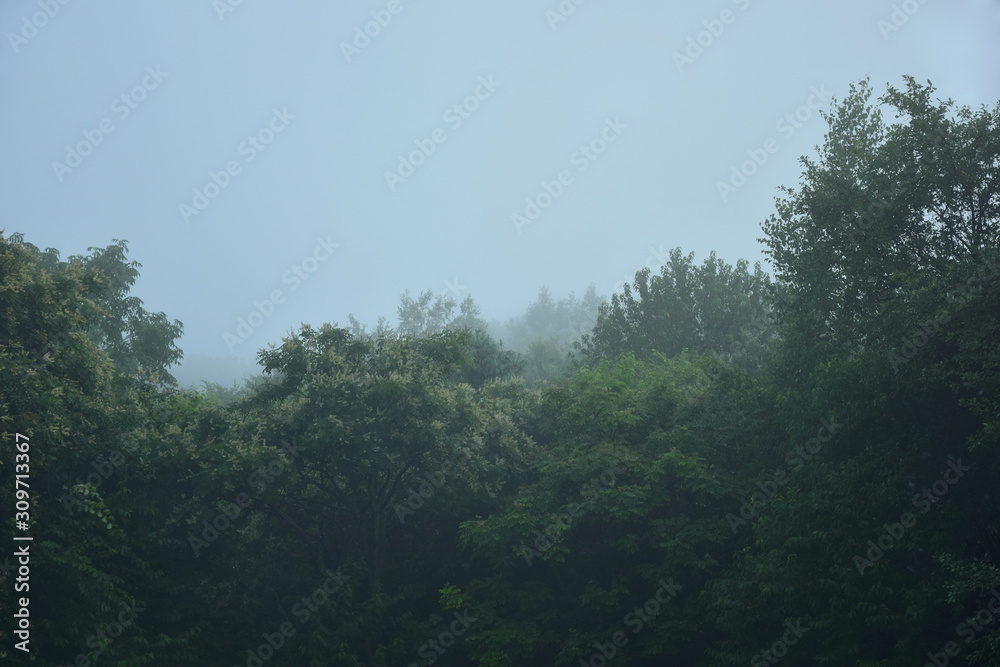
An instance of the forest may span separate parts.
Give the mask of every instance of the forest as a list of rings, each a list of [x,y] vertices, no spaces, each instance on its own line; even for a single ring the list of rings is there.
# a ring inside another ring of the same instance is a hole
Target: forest
[[[307,324],[258,352],[259,374],[236,387],[180,388],[169,371],[181,358],[182,323],[147,309],[132,291],[140,270],[123,239],[66,259],[17,232],[0,234],[0,476],[8,538],[0,574],[0,661],[45,666],[413,667],[420,665],[504,667],[538,666],[997,665],[1000,658],[1000,382],[1000,106],[971,108],[937,98],[933,85],[907,78],[878,92],[864,79],[823,115],[829,129],[814,154],[801,158],[801,180],[779,192],[772,215],[758,224],[768,267],[672,250],[658,273],[644,268],[617,294],[558,297],[543,289],[523,315],[497,327],[483,320],[478,303],[425,292],[403,293],[395,321]]]

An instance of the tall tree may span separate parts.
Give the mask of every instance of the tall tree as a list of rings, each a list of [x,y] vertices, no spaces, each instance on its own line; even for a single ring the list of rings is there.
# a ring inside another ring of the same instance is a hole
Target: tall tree
[[[123,243],[63,262],[52,248],[42,252],[18,235],[0,236],[0,427],[4,442],[0,486],[6,498],[15,498],[14,470],[27,476],[17,494],[28,494],[25,529],[36,539],[30,543],[30,581],[23,591],[29,600],[35,640],[30,654],[44,664],[65,664],[98,658],[132,666],[154,664],[153,650],[171,661],[182,638],[165,627],[150,631],[150,618],[163,612],[127,614],[129,630],[113,641],[99,630],[117,621],[121,612],[142,607],[163,580],[162,570],[150,564],[144,541],[153,522],[129,520],[141,512],[132,497],[138,453],[146,446],[147,416],[155,402],[159,385],[168,378],[164,368],[176,358],[174,339],[180,328],[148,314],[126,294],[135,277],[134,268],[125,260]],[[0,596],[0,609],[6,618],[13,618],[15,596]],[[0,655],[7,658],[12,644],[8,625],[0,630],[4,640]],[[14,439],[28,438],[29,452],[15,450]],[[10,514],[5,522],[14,534],[14,515]]]
[[[533,447],[521,429],[523,393],[517,381],[484,380],[478,389],[462,381],[463,370],[474,364],[473,332],[445,331],[416,338],[390,334],[378,338],[356,337],[346,330],[325,325],[317,330],[307,327],[286,339],[281,346],[260,353],[267,380],[253,389],[247,399],[233,408],[242,423],[233,436],[244,443],[233,471],[233,443],[216,448],[220,474],[238,480],[278,458],[281,478],[263,490],[254,513],[264,522],[252,541],[297,574],[341,569],[352,578],[349,597],[318,616],[326,627],[342,627],[337,640],[355,644],[354,664],[384,664],[383,648],[404,649],[390,631],[394,629],[413,639],[420,635],[401,628],[409,612],[398,608],[405,589],[416,602],[437,591],[412,576],[414,568],[435,574],[441,561],[420,531],[440,534],[442,543],[450,536],[434,518],[458,504],[470,508],[487,501],[524,464]],[[414,561],[414,554],[426,554],[424,561]],[[392,653],[400,663],[406,655]]]
[[[852,87],[849,95],[826,114],[830,129],[816,159],[803,158],[803,180],[797,191],[787,187],[775,213],[764,224],[766,251],[775,269],[781,316],[786,325],[782,333],[801,337],[801,348],[817,360],[833,350],[843,354],[858,346],[893,344],[919,321],[937,316],[942,306],[942,288],[950,289],[964,276],[988,269],[1000,239],[1000,110],[957,108],[952,101],[932,101],[934,88],[907,77],[904,91],[890,86],[877,105],[871,103],[872,90],[866,80]],[[884,117],[891,112],[902,121],[887,125]]]

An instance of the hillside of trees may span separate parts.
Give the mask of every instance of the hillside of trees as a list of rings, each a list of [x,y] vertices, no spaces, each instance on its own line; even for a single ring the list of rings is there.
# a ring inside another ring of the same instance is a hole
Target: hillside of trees
[[[260,377],[238,388],[179,389],[172,377],[182,323],[147,310],[131,290],[140,272],[123,240],[65,259],[18,233],[0,234],[0,476],[8,535],[20,535],[15,473],[30,474],[30,589],[19,590],[18,541],[6,546],[0,576],[0,662],[29,663],[16,644],[21,596],[30,598],[31,665],[296,667],[774,665],[997,665],[1000,655],[1000,416],[1000,107],[972,109],[936,99],[933,87],[908,79],[879,95],[863,80],[825,116],[830,130],[814,155],[803,158],[801,181],[782,191],[760,234],[770,268],[673,251],[658,273],[647,269],[606,302],[592,290],[560,299],[543,289],[524,315],[504,323],[485,323],[475,301],[404,293],[394,322],[307,325],[259,352]]]

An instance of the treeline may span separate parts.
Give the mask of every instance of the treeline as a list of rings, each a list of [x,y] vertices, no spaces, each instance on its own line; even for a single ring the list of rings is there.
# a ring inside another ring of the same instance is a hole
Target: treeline
[[[0,241],[0,418],[3,422],[2,497],[14,498],[15,432],[30,438],[32,556],[30,586],[31,656],[14,649],[18,593],[0,595],[0,658],[46,665],[404,666],[695,665],[996,665],[1000,647],[1000,250],[1000,108],[973,110],[933,99],[934,88],[908,80],[875,100],[864,81],[828,113],[829,133],[795,189],[785,189],[762,232],[774,279],[757,267],[674,252],[658,273],[642,270],[632,284],[604,304],[593,291],[559,301],[544,291],[525,317],[490,329],[473,301],[404,294],[395,324],[306,327],[258,354],[263,375],[237,392],[178,390],[167,371],[179,358],[180,325],[128,295],[139,270],[122,242],[65,261],[13,234]],[[12,592],[19,566],[7,559],[2,586]],[[18,534],[12,509],[4,519],[10,534]]]

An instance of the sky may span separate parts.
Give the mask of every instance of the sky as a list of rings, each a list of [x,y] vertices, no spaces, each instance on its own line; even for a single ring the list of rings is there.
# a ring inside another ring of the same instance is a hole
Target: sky
[[[962,105],[992,107],[1000,98],[1000,2],[994,0],[699,1],[507,0],[500,2],[385,0],[346,2],[237,0],[157,1],[4,0],[0,7],[0,81],[6,98],[0,108],[1,177],[6,210],[0,228],[67,257],[124,238],[142,271],[132,295],[184,324],[182,381],[209,380],[219,365],[249,369],[259,351],[306,323],[393,320],[403,290],[474,298],[486,319],[504,320],[523,311],[544,284],[556,295],[581,294],[590,283],[607,296],[645,265],[656,269],[674,246],[703,259],[713,249],[725,260],[763,261],[760,224],[773,210],[778,187],[798,184],[801,155],[813,155],[827,128],[820,114],[867,76],[877,96],[909,74]]]

